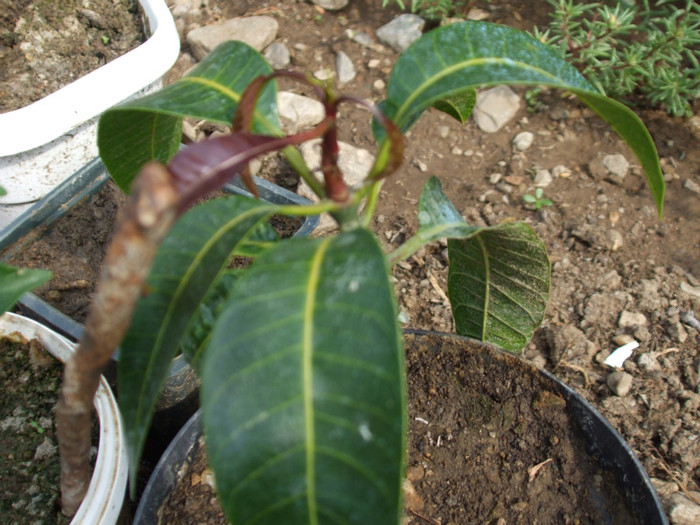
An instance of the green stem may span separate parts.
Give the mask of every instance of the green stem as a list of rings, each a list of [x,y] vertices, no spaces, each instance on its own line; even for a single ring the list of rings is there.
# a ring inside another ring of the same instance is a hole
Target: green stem
[[[316,215],[327,212],[332,212],[337,211],[340,207],[337,203],[330,201],[321,201],[321,202],[309,205],[287,205],[275,207],[275,211],[282,215],[291,216],[307,216]]]
[[[287,160],[297,172],[300,176],[309,186],[314,193],[320,198],[325,198],[325,192],[322,185],[309,169],[298,150],[293,146],[288,146],[282,150]]]
[[[420,235],[416,235],[407,240],[407,241],[392,252],[387,255],[387,259],[390,265],[392,266],[408,258],[422,248],[426,244]]]
[[[374,215],[378,201],[381,185],[379,181],[377,181],[369,187],[367,194],[367,199],[366,206],[361,218],[361,222],[363,226],[368,227],[370,226],[371,220]]]

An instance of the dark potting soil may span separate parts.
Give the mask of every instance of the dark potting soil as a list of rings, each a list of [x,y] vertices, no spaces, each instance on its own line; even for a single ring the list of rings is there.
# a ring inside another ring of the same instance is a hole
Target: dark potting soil
[[[20,340],[16,342],[0,337],[0,452],[0,514],[4,524],[38,523],[47,524],[67,524],[71,520],[62,515],[59,508],[59,486],[60,468],[54,422],[55,407],[62,374],[62,365],[43,349],[37,341]]]
[[[419,339],[407,335],[407,367],[409,398],[409,432],[405,511],[406,525],[443,524],[589,524],[610,523],[622,525],[639,523],[630,512],[611,474],[602,471],[586,452],[583,440],[565,409],[565,400],[539,375],[533,376],[523,364],[502,364],[503,359],[478,352],[467,352],[445,339]],[[179,470],[178,485],[159,512],[159,523],[220,525],[226,521],[216,499],[213,480],[200,438],[199,446],[187,465]],[[605,502],[605,512],[598,506],[601,499]]]
[[[118,212],[127,197],[111,180],[102,189],[49,226],[37,229],[20,241],[22,248],[11,255],[6,262],[19,267],[44,268],[53,272],[53,279],[33,291],[37,295],[57,309],[80,323],[84,322],[100,272],[107,246],[113,233]],[[303,219],[274,216],[269,222],[282,237],[289,237],[301,227]]]

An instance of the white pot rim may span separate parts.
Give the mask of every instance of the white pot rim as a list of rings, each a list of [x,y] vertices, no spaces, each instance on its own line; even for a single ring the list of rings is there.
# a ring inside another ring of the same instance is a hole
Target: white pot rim
[[[138,0],[145,13],[152,36],[138,47],[43,98],[25,107],[0,115],[0,157],[15,155],[50,142],[134,94],[158,79],[174,64],[179,54],[179,38],[173,18],[164,0]]]
[[[111,525],[115,524],[119,516],[124,498],[128,474],[128,458],[123,425],[116,401],[106,380],[102,376],[94,401],[100,424],[100,435],[98,451],[94,470],[86,496],[72,520],[70,525],[90,524]],[[69,358],[74,349],[74,345],[64,338],[47,327],[31,319],[11,313],[5,313],[0,318],[0,336],[18,332],[28,339],[37,339],[55,357],[63,362]]]

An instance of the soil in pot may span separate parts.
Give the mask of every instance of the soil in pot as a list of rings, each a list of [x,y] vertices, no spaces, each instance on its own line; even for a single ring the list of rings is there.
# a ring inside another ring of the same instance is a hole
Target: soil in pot
[[[489,353],[465,352],[464,347],[444,338],[419,338],[409,335],[407,339],[407,361],[409,400],[409,433],[405,512],[407,524],[515,523],[570,524],[624,524],[639,523],[628,507],[613,475],[600,469],[595,460],[587,454],[584,441],[565,409],[566,403],[552,384],[518,360],[503,366],[504,357],[495,357]],[[159,511],[159,523],[200,524],[226,524],[217,502],[211,471],[207,465],[201,437],[196,452],[190,456],[191,462],[181,469],[177,487]]]
[[[56,2],[41,0],[1,0],[0,8],[0,113],[18,109],[38,100],[133,49],[146,39],[140,15],[140,6],[136,0],[63,0]]]
[[[67,524],[71,520],[61,514],[59,489],[60,467],[54,423],[58,392],[60,388],[63,368],[62,364],[45,351],[39,342],[35,340],[0,338],[0,451],[0,513],[3,523],[11,524],[30,523],[55,524]],[[93,424],[93,443],[97,442],[97,425]]]
[[[110,180],[101,190],[49,226],[36,229],[30,233],[32,238],[21,239],[22,249],[12,254],[7,263],[20,267],[47,268],[54,274],[51,280],[33,292],[57,309],[80,323],[84,322],[99,274],[106,249],[113,233],[118,212],[127,196]],[[303,220],[275,216],[271,220],[271,224],[282,237],[290,236],[299,229]]]

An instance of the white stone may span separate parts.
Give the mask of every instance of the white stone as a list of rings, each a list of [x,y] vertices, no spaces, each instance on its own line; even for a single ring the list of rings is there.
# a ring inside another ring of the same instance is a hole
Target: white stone
[[[543,169],[537,169],[534,180],[534,186],[543,188],[546,187],[552,183],[553,179],[551,174],[549,170]]]
[[[264,57],[273,68],[278,69],[282,69],[286,67],[290,64],[290,53],[287,47],[283,44],[279,42],[273,42],[264,50]]]
[[[612,251],[617,251],[623,246],[624,240],[622,233],[615,229],[611,229],[606,232],[606,235],[608,244],[608,248]]]
[[[170,8],[173,16],[176,20],[180,20],[185,24],[190,24],[194,22],[201,22],[204,8],[208,7],[208,0],[170,0]]]
[[[477,100],[472,114],[479,128],[483,131],[490,133],[498,131],[515,116],[519,109],[520,105],[520,97],[507,86],[496,86],[496,87],[477,93]]]
[[[339,83],[343,84],[352,81],[356,75],[356,71],[352,61],[344,51],[338,51],[336,58],[336,69]]]
[[[559,178],[567,178],[571,176],[571,172],[566,166],[562,165],[556,165],[551,171],[553,176]]]
[[[646,327],[648,323],[648,321],[644,314],[636,312],[631,312],[626,310],[621,312],[618,322],[618,326],[623,329],[627,328],[636,329]]]
[[[534,134],[525,130],[524,132],[519,133],[514,137],[513,142],[514,147],[519,151],[524,151],[531,147],[534,140]]]
[[[620,154],[615,154],[613,155],[607,155],[603,157],[602,161],[604,165],[612,175],[620,178],[624,178],[628,171],[629,167],[629,163],[625,157]]]
[[[220,44],[229,40],[239,40],[260,51],[273,42],[277,35],[279,24],[274,18],[267,16],[252,16],[248,17],[231,19],[218,23],[200,27],[191,31],[187,35],[187,41],[192,49],[192,53],[198,60],[202,60],[207,54]]]
[[[700,506],[684,496],[680,491],[671,496],[671,507],[669,513],[669,517],[673,525],[697,525],[700,521]],[[692,493],[697,496],[697,491]]]
[[[344,8],[349,4],[349,0],[311,0],[314,4],[327,10],[333,11],[340,10]]]
[[[419,16],[412,14],[403,14],[381,27],[376,32],[376,36],[384,43],[390,46],[400,53],[406,49],[422,35],[422,30],[426,22]]]
[[[686,179],[683,184],[683,188],[684,188],[692,192],[697,194],[700,193],[700,185],[691,179]]]
[[[277,98],[279,114],[283,131],[289,134],[297,133],[303,129],[311,127],[321,122],[325,116],[324,108],[322,103],[312,98],[284,91],[280,91]]]
[[[323,69],[319,70],[318,70],[313,73],[313,75],[316,79],[324,81],[329,80],[333,78],[334,74],[330,69],[326,68]]]
[[[351,186],[358,186],[364,179],[374,163],[375,157],[366,150],[359,148],[343,142],[339,142],[339,152],[338,165],[343,174],[345,182]],[[321,154],[320,147],[320,138],[301,144],[300,149],[303,157],[310,170],[318,175],[319,180],[323,180],[320,171]],[[334,230],[337,226],[334,220],[325,213],[321,218],[319,225],[314,231],[314,235],[322,235]],[[318,201],[318,198],[307,184],[302,180],[298,189],[299,194],[313,201]]]

